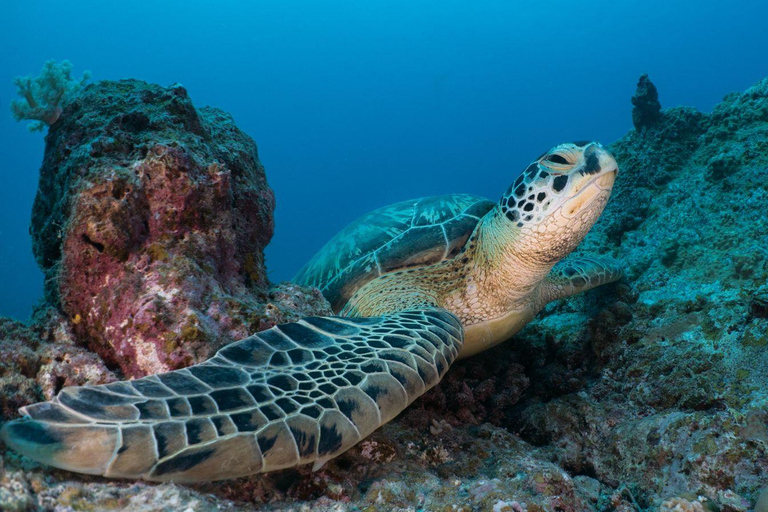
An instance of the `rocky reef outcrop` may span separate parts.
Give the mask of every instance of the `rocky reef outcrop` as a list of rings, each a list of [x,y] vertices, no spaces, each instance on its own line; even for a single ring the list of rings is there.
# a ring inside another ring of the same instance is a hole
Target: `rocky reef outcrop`
[[[647,74],[642,74],[639,80],[636,91],[631,100],[633,105],[632,114],[633,125],[637,131],[641,131],[645,128],[654,126],[661,118],[661,105],[658,96],[658,91]]]
[[[764,226],[768,196],[768,78],[742,93],[729,94],[710,114],[682,107],[659,110],[657,118],[610,145],[622,168],[606,212],[578,251],[610,255],[626,263],[625,281],[553,304],[512,341],[453,366],[443,381],[392,422],[315,473],[304,467],[220,483],[189,486],[111,481],[47,469],[4,451],[0,471],[0,508],[11,510],[249,510],[342,511],[363,510],[615,511],[676,510],[738,512],[766,510],[768,473],[768,233]],[[79,356],[96,357],[77,345],[81,333],[68,310],[66,315],[45,313],[47,329],[0,323],[11,343],[4,345],[0,378],[9,399],[1,405],[10,410],[29,393],[48,393],[37,376],[44,366],[58,363],[54,381],[115,378],[97,359],[83,359],[88,376],[78,376]],[[285,288],[273,299],[296,312],[318,306],[307,291]],[[75,355],[47,355],[47,342]],[[267,289],[255,279],[244,289]],[[43,333],[49,341],[34,344]]]
[[[709,115],[687,107],[662,110],[655,124],[631,132],[610,146],[622,167],[611,202],[578,252],[607,254],[625,262],[628,278],[617,285],[550,305],[542,316],[506,346],[484,356],[497,365],[503,360],[523,366],[531,384],[519,401],[505,411],[501,425],[536,447],[532,452],[555,463],[573,477],[586,478],[607,488],[630,490],[637,508],[672,510],[675,497],[689,503],[678,510],[750,510],[768,483],[768,322],[763,311],[768,285],[768,233],[765,229],[765,209],[768,201],[768,85],[767,78],[743,93],[729,94]]]
[[[182,86],[164,88],[133,80],[101,82],[86,87],[64,105],[60,120],[50,127],[31,225],[34,254],[45,275],[46,299],[69,318],[75,338],[99,355],[112,368],[119,368],[125,377],[134,377],[175,369],[207,359],[220,345],[303,314],[326,312],[317,292],[292,287],[270,290],[262,251],[273,235],[274,199],[252,139],[238,129],[229,115],[212,107],[195,108]]]

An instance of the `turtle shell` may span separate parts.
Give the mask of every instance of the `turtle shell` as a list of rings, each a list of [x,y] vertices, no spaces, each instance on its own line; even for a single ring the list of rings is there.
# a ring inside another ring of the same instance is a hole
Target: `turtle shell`
[[[486,199],[466,194],[451,194],[404,201],[375,210],[357,219],[334,236],[299,272],[294,279],[296,283],[319,288],[332,305],[334,311],[338,312],[358,289],[371,280],[386,273],[405,268],[428,265],[454,257],[463,246],[480,220],[496,203]]]

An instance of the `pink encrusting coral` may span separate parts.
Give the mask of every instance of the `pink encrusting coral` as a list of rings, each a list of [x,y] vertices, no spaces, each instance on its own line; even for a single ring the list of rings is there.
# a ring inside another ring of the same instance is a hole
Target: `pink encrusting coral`
[[[164,88],[137,81],[100,82],[87,88],[65,109],[61,120],[49,133],[31,227],[36,257],[46,273],[46,295],[70,317],[76,337],[129,377],[167,371],[205,360],[223,344],[302,315],[330,312],[318,291],[296,289],[292,292],[308,296],[298,309],[268,285],[262,251],[272,237],[274,200],[252,139],[238,130],[229,115],[212,108],[195,109],[182,86]]]

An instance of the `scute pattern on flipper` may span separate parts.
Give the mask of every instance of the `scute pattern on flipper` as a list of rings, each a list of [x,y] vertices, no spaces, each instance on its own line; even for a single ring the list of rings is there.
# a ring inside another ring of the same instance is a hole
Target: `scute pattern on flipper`
[[[624,275],[624,269],[620,262],[611,258],[599,256],[581,256],[568,258],[555,265],[547,277],[543,292],[542,299],[547,302],[579,293],[621,279]]]
[[[376,318],[308,318],[292,324],[284,324],[224,347],[209,361],[190,368],[133,381],[99,386],[65,388],[53,401],[29,406],[23,411],[29,418],[15,422],[11,435],[20,438],[26,430],[42,429],[57,434],[65,427],[69,440],[78,427],[104,429],[115,442],[110,446],[114,453],[100,455],[100,460],[109,460],[101,473],[107,476],[186,482],[221,479],[274,470],[308,462],[321,463],[340,454],[399,413],[418,396],[436,384],[459,353],[464,331],[457,318],[447,311],[436,309],[403,312]],[[46,463],[57,465],[57,449],[67,447],[56,445]],[[68,457],[69,468],[77,470]],[[52,444],[62,436],[54,435]]]
[[[462,247],[479,221],[495,204],[487,199],[465,194],[452,194],[405,201],[375,210],[354,221],[335,236],[305,265],[293,279],[295,283],[319,288],[337,313],[355,290],[384,273],[413,266],[432,264],[454,256]]]

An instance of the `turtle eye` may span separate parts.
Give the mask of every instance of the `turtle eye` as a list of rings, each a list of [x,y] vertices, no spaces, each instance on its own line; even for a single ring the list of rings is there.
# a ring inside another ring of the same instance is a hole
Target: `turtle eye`
[[[567,165],[569,164],[568,160],[561,155],[557,154],[552,154],[547,156],[544,160],[554,163],[563,165]]]

